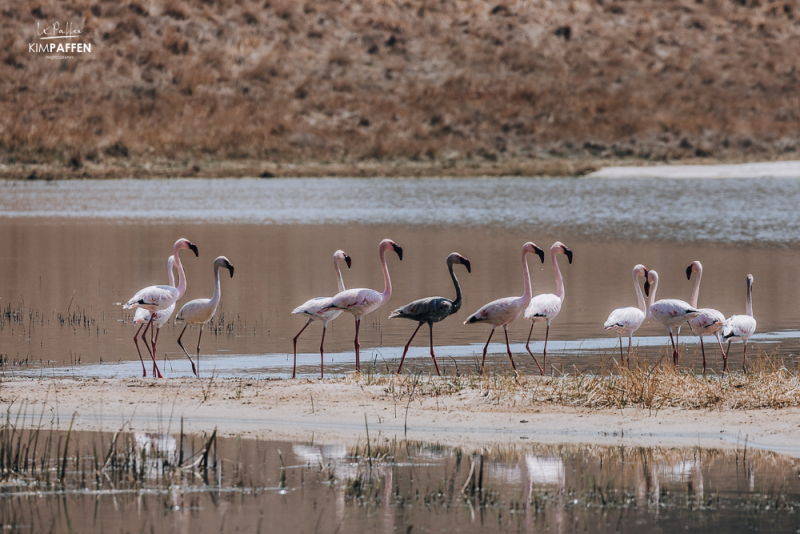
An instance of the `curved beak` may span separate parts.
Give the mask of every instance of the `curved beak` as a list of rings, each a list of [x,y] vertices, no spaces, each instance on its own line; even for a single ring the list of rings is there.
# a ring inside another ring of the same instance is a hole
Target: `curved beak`
[[[188,245],[189,249],[193,251],[195,253],[196,257],[199,257],[199,253],[198,248],[194,243],[189,242]]]
[[[397,254],[400,260],[402,261],[403,253],[403,252],[402,248],[398,245],[393,243],[392,246],[394,250]]]
[[[351,267],[351,259],[348,254],[347,256],[345,253],[345,262],[347,265],[348,269],[352,268]]]
[[[541,263],[544,263],[544,250],[537,246],[535,246],[535,253],[540,257]]]
[[[234,274],[234,266],[231,264],[229,263],[225,266],[229,269],[230,273],[230,277],[232,278]]]
[[[564,246],[564,252],[568,259],[570,265],[571,263],[572,265],[573,257],[573,252],[568,247]]]
[[[650,285],[649,280],[646,280],[645,284],[644,285],[644,291],[645,295],[649,297],[649,293]]]
[[[469,274],[470,272],[471,274],[471,265],[470,261],[466,258],[462,256],[460,258],[460,262],[465,266]]]
[[[686,272],[687,280],[690,280],[691,278],[692,269],[692,265],[691,265],[686,268]]]

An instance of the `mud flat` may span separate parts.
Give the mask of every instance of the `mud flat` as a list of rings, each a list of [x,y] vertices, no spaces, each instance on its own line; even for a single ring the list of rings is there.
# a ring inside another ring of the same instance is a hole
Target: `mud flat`
[[[113,431],[125,426],[142,431],[177,432],[183,417],[184,432],[201,432],[216,429],[223,435],[238,435],[273,440],[309,440],[354,443],[370,435],[371,439],[407,439],[474,447],[484,444],[561,443],[663,447],[761,448],[800,458],[800,408],[760,409],[693,409],[666,407],[660,409],[626,408],[597,408],[533,402],[525,391],[502,394],[478,387],[446,393],[447,380],[442,380],[442,394],[414,394],[411,379],[392,379],[378,385],[367,385],[368,380],[307,380],[273,381],[238,379],[176,379],[154,382],[148,379],[12,379],[3,380],[0,395],[3,408],[14,417],[21,413],[33,424],[68,426],[74,413],[74,430]]]

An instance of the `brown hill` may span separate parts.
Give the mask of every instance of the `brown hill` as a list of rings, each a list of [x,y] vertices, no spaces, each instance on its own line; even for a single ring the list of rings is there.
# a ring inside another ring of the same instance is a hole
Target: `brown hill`
[[[800,55],[800,6],[791,0],[578,0],[499,1],[450,0],[346,1],[243,0],[102,2],[30,0],[5,4],[0,13],[0,162],[16,171],[28,164],[51,164],[76,171],[130,165],[200,171],[222,161],[241,160],[247,170],[259,162],[308,164],[353,169],[365,162],[406,162],[411,166],[478,163],[507,169],[509,161],[526,172],[537,161],[621,158],[661,161],[688,158],[727,160],[791,158],[800,145],[798,62]],[[91,53],[55,61],[27,50],[37,40],[37,29],[55,21],[84,28],[80,41],[93,44]]]

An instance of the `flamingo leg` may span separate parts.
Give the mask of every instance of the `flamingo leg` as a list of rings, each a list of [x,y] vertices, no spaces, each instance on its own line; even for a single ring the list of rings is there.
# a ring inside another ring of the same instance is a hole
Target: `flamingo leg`
[[[321,366],[321,378],[324,378],[324,340],[327,328],[327,324],[323,324],[323,329],[321,342],[320,346]]]
[[[529,345],[532,333],[533,328],[536,322],[532,321],[531,322],[531,327],[529,333],[528,340],[527,338],[526,348],[529,353],[532,357],[534,361],[539,369],[542,376],[544,376],[545,373],[543,368],[542,367],[538,362],[531,350],[530,351]]]
[[[355,341],[354,339],[356,358],[356,372],[360,374],[360,350],[359,333],[361,318],[357,316],[355,326]]]
[[[543,352],[543,365],[546,369],[546,359],[547,345],[547,341],[549,336],[549,332],[550,322],[548,319],[547,323],[546,334]]]
[[[680,327],[678,327],[676,331],[675,340],[675,349],[676,367],[679,363],[680,359],[680,348],[679,339],[680,331]]]
[[[296,347],[298,339],[302,333],[308,326],[312,321],[309,319],[303,327],[293,339],[294,361],[292,378],[296,378],[296,369],[297,349]]]
[[[200,344],[202,336],[202,333],[204,325],[201,325],[198,339],[197,350],[197,375],[199,379],[200,358]]]
[[[487,353],[488,347],[491,339],[496,328],[497,327],[493,326],[488,339],[483,350],[483,357],[481,365],[481,375],[483,375],[485,371],[485,360]]]
[[[185,348],[182,344],[181,339],[186,330],[188,326],[189,325],[185,325],[184,328],[179,336],[178,341],[177,341],[179,345],[180,346],[191,363],[192,367],[193,374],[197,377],[197,372],[195,367],[195,363],[189,355]]]
[[[506,342],[507,347],[507,351],[511,364],[512,368],[517,375],[519,375],[519,373],[515,365],[510,347],[507,329],[507,325],[504,325],[505,340]]]
[[[142,364],[143,370],[143,377],[146,377],[146,370],[141,353],[139,348],[138,343],[137,337],[144,326],[144,324],[142,324],[136,332],[133,338],[140,360]]]
[[[620,360],[620,364],[624,366],[625,359],[623,353],[623,345],[621,336],[619,336],[619,340]]]
[[[703,336],[701,334],[700,338],[700,342],[703,361],[703,375],[705,378],[706,370],[706,358],[704,348]]]
[[[627,358],[627,364],[629,370],[630,368],[630,357],[632,345],[632,333],[630,333],[629,336],[629,344]],[[621,345],[621,341],[620,339],[620,343]]]
[[[153,332],[155,329],[155,327],[152,327],[152,322],[155,317],[155,313],[151,313],[150,319],[148,323],[148,328],[150,328],[151,338],[151,345],[154,349],[154,339]],[[153,362],[154,370],[154,375],[158,378],[163,378],[163,377],[159,370],[157,366],[155,354],[154,352],[150,354]],[[146,327],[145,333],[147,329]]]
[[[430,339],[430,351],[437,374],[437,376],[441,376],[441,374],[435,357],[433,341],[432,324],[433,323],[429,323]]]
[[[669,332],[672,345],[673,349],[673,358],[675,367],[677,368],[678,364],[678,354],[673,335],[671,328],[667,331]]]
[[[409,340],[405,346],[401,361],[396,374],[399,375],[401,371],[403,364],[405,358],[408,350],[411,343],[418,331],[424,323],[420,322]]]
[[[743,344],[743,370],[745,373],[747,369],[746,350],[746,345],[747,341],[745,340]]]
[[[724,368],[727,369],[727,355],[724,350],[721,341],[721,339],[718,332],[715,332],[716,339],[717,339],[724,363]]]
[[[723,374],[728,371],[727,359],[727,355],[729,355],[729,354],[731,342],[730,340],[727,345],[727,349],[726,350],[723,354],[724,360],[724,367]]]
[[[153,354],[156,359],[157,357],[157,350],[156,352],[157,343],[160,331],[160,327],[159,329],[156,329],[154,342],[153,345]],[[156,368],[154,364],[153,374],[156,374],[157,369]]]

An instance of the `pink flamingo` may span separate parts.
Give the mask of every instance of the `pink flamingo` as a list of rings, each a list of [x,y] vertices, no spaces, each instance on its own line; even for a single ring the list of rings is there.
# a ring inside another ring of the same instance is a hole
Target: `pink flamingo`
[[[624,307],[613,310],[604,325],[605,330],[613,330],[620,337],[620,349],[621,363],[624,363],[625,359],[622,352],[622,336],[626,334],[629,338],[629,344],[627,358],[627,364],[630,368],[630,357],[632,342],[632,334],[637,331],[646,318],[647,306],[637,277],[642,276],[647,277],[647,270],[643,264],[637,264],[633,269],[632,274],[639,307]]]
[[[525,319],[531,320],[531,326],[526,344],[526,348],[538,366],[543,377],[546,366],[546,351],[551,321],[556,318],[561,309],[565,295],[563,277],[557,262],[557,254],[566,254],[569,264],[572,264],[573,252],[561,242],[555,242],[550,249],[557,287],[557,294],[541,294],[533,297],[524,314]],[[546,320],[546,333],[543,354],[543,365],[539,366],[538,362],[529,347],[532,331],[535,324]]]
[[[342,310],[329,310],[323,311],[323,307],[329,302],[330,297],[317,297],[307,301],[293,310],[291,314],[303,314],[308,316],[307,322],[293,339],[294,353],[294,361],[292,378],[296,377],[297,340],[306,328],[314,321],[321,321],[323,327],[322,338],[320,346],[321,366],[321,378],[324,377],[324,339],[328,324],[341,314]],[[351,266],[351,259],[343,250],[337,250],[333,256],[333,261],[337,279],[338,288],[339,292],[345,291],[345,287],[339,265],[340,260],[344,260],[349,270]]]
[[[355,337],[356,371],[360,373],[360,353],[359,330],[362,317],[386,304],[391,296],[392,290],[391,282],[385,258],[385,252],[393,249],[402,262],[402,248],[390,239],[383,239],[379,246],[379,252],[384,278],[385,288],[382,294],[375,290],[364,288],[352,289],[339,292],[324,306],[322,311],[333,309],[345,311],[352,314],[355,318]]]
[[[147,287],[139,291],[127,302],[123,305],[123,309],[130,309],[143,308],[151,313],[146,332],[155,318],[153,312],[166,309],[175,304],[183,295],[186,289],[186,282],[185,275],[179,255],[179,250],[188,249],[193,251],[197,257],[199,255],[197,246],[185,238],[181,238],[176,241],[173,248],[173,255],[175,259],[175,266],[178,270],[179,278],[179,283],[177,287],[161,285]],[[163,378],[157,367],[155,354],[151,354],[153,361],[155,373],[158,378]],[[154,335],[151,329],[151,345],[154,345]]]
[[[723,349],[719,333],[725,320],[725,316],[717,310],[709,308],[699,309],[699,314],[689,321],[692,332],[700,338],[700,342],[703,361],[703,373],[705,376],[706,370],[706,361],[703,338],[706,335],[714,335],[718,342],[722,355],[724,364],[724,368],[727,368],[727,355]],[[694,261],[686,270],[687,280],[690,280],[692,272],[696,272],[697,274],[691,297],[691,306],[696,308],[699,295],[699,289],[703,271],[702,264],[698,261]]]
[[[153,348],[149,347],[145,338],[147,331],[142,332],[142,339],[149,354],[157,354],[156,349],[157,342],[161,327],[168,322],[175,308],[175,304],[163,310],[157,311],[152,323],[152,327],[156,329],[156,333]],[[133,320],[133,325],[141,325],[134,336],[134,340],[143,368],[143,377],[146,377],[146,369],[139,348],[137,338],[145,323],[149,324],[151,313],[147,310],[143,308],[137,308]],[[169,285],[174,287],[175,283],[173,271],[174,263],[174,256],[170,256],[168,260],[168,271]],[[152,374],[156,374],[155,366]]]
[[[746,315],[733,315],[724,322],[722,329],[722,337],[728,341],[727,349],[725,355],[729,355],[731,341],[743,341],[743,370],[746,370],[746,344],[749,338],[756,330],[757,323],[753,315],[752,300],[752,289],[754,278],[752,274],[748,274],[746,278],[747,283],[746,306]],[[727,358],[726,356],[724,372],[727,372]]]
[[[679,360],[679,346],[673,336],[673,328],[678,328],[699,314],[699,310],[684,301],[676,299],[663,299],[655,302],[655,298],[658,284],[658,272],[649,269],[644,287],[645,294],[650,297],[649,310],[649,316],[658,323],[667,328],[672,344],[674,365],[677,367]],[[649,292],[652,285],[652,293]]]
[[[501,325],[504,330],[508,354],[513,371],[518,374],[511,351],[508,336],[508,324],[518,318],[530,303],[532,294],[529,270],[526,257],[529,253],[536,253],[544,263],[544,251],[532,242],[526,242],[522,248],[522,256],[524,291],[523,295],[519,297],[509,297],[496,300],[485,305],[465,320],[463,324],[470,324],[480,322],[487,322],[493,326],[483,351],[483,357],[481,365],[481,374],[484,374],[486,357],[489,343],[496,328]]]

